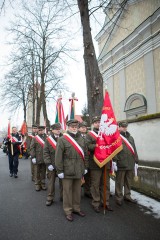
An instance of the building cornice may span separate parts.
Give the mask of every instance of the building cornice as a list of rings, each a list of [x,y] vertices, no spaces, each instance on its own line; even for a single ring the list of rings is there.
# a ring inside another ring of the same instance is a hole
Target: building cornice
[[[101,72],[103,75],[105,80],[118,72],[122,69],[126,67],[139,59],[149,52],[159,47],[160,45],[160,29],[158,30],[157,30],[153,35],[151,30],[153,26],[156,22],[160,21],[160,9],[158,9],[154,14],[142,23],[139,27],[134,30],[134,32],[121,42],[108,53],[98,61]],[[113,59],[117,59],[114,61],[113,63]],[[107,68],[104,67],[106,66]]]

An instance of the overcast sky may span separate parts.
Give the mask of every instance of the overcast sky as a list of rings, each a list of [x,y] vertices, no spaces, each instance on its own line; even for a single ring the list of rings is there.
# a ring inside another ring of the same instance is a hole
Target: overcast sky
[[[69,102],[68,100],[72,92],[75,92],[75,96],[79,99],[76,103],[76,114],[81,114],[82,109],[86,103],[86,85],[84,68],[83,55],[83,43],[81,29],[75,38],[76,39],[72,43],[74,48],[76,47],[78,51],[76,54],[76,61],[71,61],[67,67],[67,74],[65,77],[65,81],[69,89],[69,92],[63,96],[63,100],[65,115],[68,113],[69,106]],[[0,58],[0,70],[1,74],[0,77],[0,81],[3,81],[4,74],[8,71],[8,66],[6,68],[7,58],[10,53],[11,49],[6,43],[11,38],[6,31],[5,28],[9,26],[9,21],[13,19],[13,14],[16,10],[17,13],[17,5],[15,8],[13,4],[14,8],[8,7],[6,8],[4,13],[0,17],[1,26],[0,29],[0,53],[1,51]],[[12,124],[18,126],[19,128],[23,121],[23,114],[15,111],[14,115],[7,112],[7,108],[4,112],[0,108],[0,130],[7,127],[8,118],[12,118]],[[48,104],[48,114],[50,122],[53,123],[55,119],[55,115],[56,105],[54,101],[50,101]],[[100,26],[94,23],[94,36],[100,30]],[[74,20],[75,24],[80,28],[79,15],[77,15]],[[98,47],[96,41],[95,44],[96,52],[98,52]],[[102,14],[98,16],[102,19]],[[16,0],[16,2],[18,1],[20,0]]]

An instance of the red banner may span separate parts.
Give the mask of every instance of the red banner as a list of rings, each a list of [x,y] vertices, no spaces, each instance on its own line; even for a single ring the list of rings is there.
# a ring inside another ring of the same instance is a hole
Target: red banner
[[[96,163],[100,168],[102,167],[113,158],[116,154],[122,150],[122,140],[119,132],[118,127],[114,114],[111,103],[110,101],[108,92],[106,92],[103,106],[100,124],[96,146],[94,154],[94,159]]]
[[[26,120],[24,120],[21,127],[20,132],[21,130],[22,135],[25,135],[27,132],[27,125],[25,121]]]

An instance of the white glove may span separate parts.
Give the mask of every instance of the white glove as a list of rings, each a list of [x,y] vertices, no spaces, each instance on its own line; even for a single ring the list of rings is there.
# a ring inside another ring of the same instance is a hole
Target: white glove
[[[49,165],[48,168],[49,171],[53,171],[54,168],[53,165]]]
[[[117,165],[116,162],[112,162],[113,166],[113,169],[116,173],[117,169]]]
[[[61,179],[65,178],[64,177],[64,173],[60,173],[59,175],[58,173],[58,177]]]
[[[135,168],[138,169],[138,164],[135,164]]]
[[[33,164],[36,164],[36,158],[33,158],[32,161]]]
[[[137,173],[138,165],[139,164],[135,164],[134,170],[135,172],[135,176],[138,176],[138,171]]]
[[[85,168],[84,175],[88,173],[88,170],[86,169]]]

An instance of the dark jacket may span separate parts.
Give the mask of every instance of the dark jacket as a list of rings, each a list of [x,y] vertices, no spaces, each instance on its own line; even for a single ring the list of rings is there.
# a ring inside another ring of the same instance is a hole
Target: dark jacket
[[[18,133],[14,134],[13,133],[11,134],[13,138],[14,137],[19,141],[13,142],[12,140],[13,150],[13,155],[21,153],[20,152],[20,146],[22,142],[22,138],[21,137]],[[7,138],[5,142],[5,145],[7,145],[9,154],[12,154],[11,139],[9,138]]]
[[[68,141],[64,136],[60,137],[57,143],[56,151],[55,156],[55,161],[56,169],[58,174],[63,172],[65,178],[80,179],[84,173],[84,170],[88,168],[88,151],[86,146],[85,141],[80,134],[81,133],[73,134],[68,131],[67,130],[67,134],[69,134],[78,144],[83,150],[84,152],[84,161],[82,158],[75,149]]]
[[[124,136],[129,142],[132,146],[135,152],[135,155],[133,155],[126,145],[122,139],[122,141],[123,149],[115,156],[113,160],[117,162],[118,171],[119,170],[134,170],[135,163],[138,163],[138,157],[136,148],[133,137],[131,136],[129,132],[121,132],[120,134]]]

